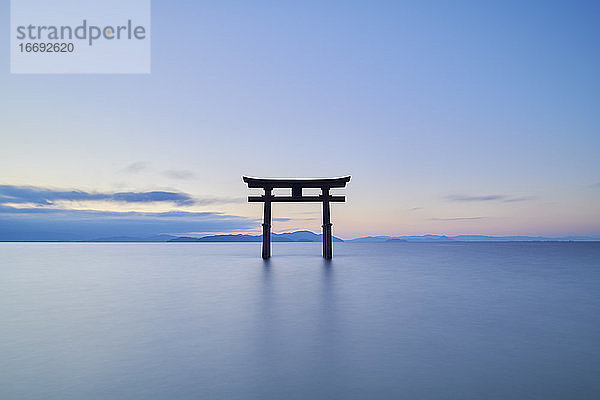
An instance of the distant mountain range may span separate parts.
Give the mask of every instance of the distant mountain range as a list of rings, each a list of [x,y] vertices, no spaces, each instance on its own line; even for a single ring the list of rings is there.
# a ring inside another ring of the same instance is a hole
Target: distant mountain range
[[[364,237],[348,240],[345,242],[360,242],[364,243],[383,242],[473,242],[496,241],[600,241],[599,237],[579,236],[567,236],[554,238],[539,236],[497,236],[475,235],[459,235],[455,236],[435,235],[422,235],[420,236],[372,236]]]
[[[168,240],[170,242],[262,242],[262,235],[232,234],[227,235],[215,235],[196,238],[198,237],[179,237]],[[274,233],[271,234],[271,242],[320,242],[323,240],[321,234],[316,234],[310,231],[295,231],[297,232],[284,233],[280,234]],[[342,242],[343,240],[333,236],[333,241],[338,242]]]
[[[106,237],[89,240],[84,240],[81,242],[165,242],[178,237],[164,234],[162,235],[158,235],[143,237],[119,236]]]
[[[334,237],[334,242],[363,243],[404,242],[472,242],[545,241],[600,241],[600,237],[580,236],[547,237],[539,236],[502,236],[468,235],[447,236],[443,235],[422,235],[418,236],[369,236],[346,240]],[[212,235],[198,237],[176,236],[164,234],[160,235],[136,237],[132,236],[120,236],[104,237],[88,240],[46,240],[51,242],[56,241],[101,242],[262,242],[262,235],[236,234]],[[296,231],[282,234],[272,233],[271,242],[322,242],[322,235],[307,231]]]

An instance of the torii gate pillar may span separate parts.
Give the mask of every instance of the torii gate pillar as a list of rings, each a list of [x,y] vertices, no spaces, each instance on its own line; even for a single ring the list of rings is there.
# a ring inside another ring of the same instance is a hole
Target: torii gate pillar
[[[262,258],[267,259],[271,257],[270,250],[271,228],[271,202],[269,199],[271,196],[271,190],[265,189],[265,193],[264,210],[263,220],[262,249]]]
[[[330,220],[330,210],[329,189],[322,189],[323,205],[323,223],[322,227],[323,233],[322,232],[323,240],[323,257],[326,259],[332,259],[332,224]]]
[[[264,207],[262,245],[262,259],[268,259],[271,255],[270,247],[271,231],[271,204],[274,202],[322,202],[323,206],[323,257],[326,259],[332,259],[332,224],[330,218],[330,202],[345,202],[345,196],[333,196],[329,193],[331,188],[340,188],[345,187],[346,183],[350,181],[350,175],[342,178],[314,179],[267,179],[243,177],[249,188],[260,188],[264,189],[264,196],[248,196],[249,202],[264,202]],[[317,196],[302,196],[302,188],[321,188],[321,195]],[[291,196],[273,196],[272,193],[273,188],[291,188]]]

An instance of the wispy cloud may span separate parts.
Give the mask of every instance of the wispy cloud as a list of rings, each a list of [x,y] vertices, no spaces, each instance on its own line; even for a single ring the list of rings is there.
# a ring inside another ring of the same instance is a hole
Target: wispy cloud
[[[140,172],[149,168],[150,163],[143,161],[139,161],[132,163],[127,166],[122,170],[123,172],[132,174]]]
[[[528,201],[534,199],[531,197],[517,197],[505,195],[496,194],[486,195],[458,195],[454,194],[445,196],[445,200],[456,202],[485,202],[489,201],[510,202],[515,202]]]
[[[233,232],[254,228],[259,223],[255,219],[212,212],[186,212],[178,211],[157,213],[141,212],[124,212],[85,210],[70,210],[38,207],[26,208],[17,208],[0,205],[0,240],[89,240],[114,236],[129,236],[144,237],[161,234],[184,234],[188,232]]]
[[[485,219],[488,217],[478,216],[476,217],[460,217],[440,218],[429,218],[429,220],[436,221],[463,221],[480,220]]]
[[[522,197],[508,197],[503,200],[503,202],[521,202],[530,201],[536,199],[533,197],[524,196]]]
[[[162,191],[136,192],[119,192],[113,193],[91,192],[76,190],[65,191],[34,187],[22,186],[0,185],[0,203],[31,203],[39,205],[51,205],[58,201],[101,201],[135,203],[166,202],[170,202],[180,205],[191,205],[198,202],[186,193]]]
[[[48,206],[53,204],[58,201],[104,201],[113,202],[136,203],[170,202],[180,206],[220,204],[236,202],[240,200],[236,198],[210,197],[197,198],[183,192],[159,191],[137,192],[117,192],[113,193],[99,192],[89,192],[78,190],[56,190],[44,188],[24,186],[0,185],[0,204],[25,204],[30,203],[42,206]]]
[[[172,179],[183,180],[189,180],[194,179],[196,178],[196,174],[192,171],[188,170],[168,170],[164,172],[165,176]]]
[[[415,211],[423,209],[423,207],[411,207],[413,208],[409,208],[408,211]]]

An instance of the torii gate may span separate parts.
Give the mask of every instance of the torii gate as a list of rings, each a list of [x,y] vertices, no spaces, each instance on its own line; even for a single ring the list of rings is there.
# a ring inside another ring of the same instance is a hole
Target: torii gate
[[[260,188],[264,189],[264,196],[248,196],[248,202],[264,202],[264,213],[262,243],[262,259],[269,259],[271,254],[270,248],[271,226],[271,202],[323,202],[323,257],[327,259],[332,259],[332,239],[330,215],[330,202],[345,202],[345,196],[334,196],[329,194],[330,188],[343,188],[350,180],[350,176],[338,178],[318,179],[272,179],[252,178],[243,176],[243,181],[247,183],[249,188]],[[292,193],[291,196],[272,196],[272,188],[291,188]],[[302,196],[302,188],[320,188],[322,192],[320,196]]]

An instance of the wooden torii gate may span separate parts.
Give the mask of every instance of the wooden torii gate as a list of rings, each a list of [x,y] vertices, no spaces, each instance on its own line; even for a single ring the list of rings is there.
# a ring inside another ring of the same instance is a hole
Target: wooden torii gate
[[[338,178],[316,179],[268,179],[245,177],[244,175],[243,181],[247,183],[249,188],[260,188],[264,189],[264,195],[260,196],[248,196],[248,202],[264,202],[264,213],[262,243],[262,259],[269,259],[271,254],[270,248],[271,228],[271,202],[323,202],[323,257],[327,259],[332,259],[332,236],[330,216],[330,202],[345,202],[345,196],[336,196],[330,195],[330,188],[343,188],[350,180],[350,176]],[[274,196],[271,191],[275,188],[291,188],[291,196]],[[303,196],[302,191],[303,188],[321,188],[321,195],[311,196]]]

